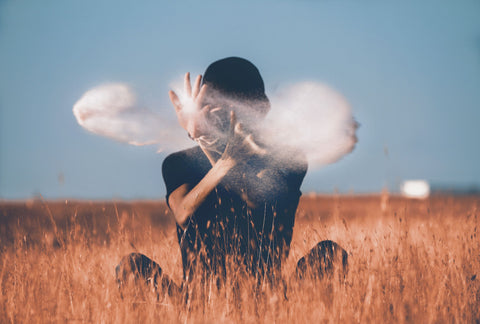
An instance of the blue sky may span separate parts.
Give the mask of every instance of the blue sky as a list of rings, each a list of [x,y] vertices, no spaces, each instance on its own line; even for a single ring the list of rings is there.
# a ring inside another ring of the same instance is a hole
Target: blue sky
[[[302,191],[332,192],[336,188],[342,192],[376,192],[386,186],[395,191],[403,179],[425,179],[435,184],[465,186],[480,184],[480,151],[478,143],[480,135],[480,1],[210,1],[0,1],[0,199],[21,199],[40,194],[47,198],[162,198],[165,193],[160,167],[166,153],[157,154],[155,147],[134,147],[88,133],[77,124],[72,113],[73,105],[87,89],[106,82],[125,82],[134,87],[142,101],[150,107],[167,107],[169,83],[187,71],[201,74],[209,63],[227,56],[242,56],[255,63],[263,75],[268,94],[282,84],[306,80],[318,80],[331,85],[347,98],[361,127],[358,132],[359,142],[355,151],[337,163],[318,170],[309,170]]]

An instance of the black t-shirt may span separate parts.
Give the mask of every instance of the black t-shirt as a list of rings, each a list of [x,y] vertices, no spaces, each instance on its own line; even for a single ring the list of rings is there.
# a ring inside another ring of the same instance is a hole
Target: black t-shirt
[[[296,209],[301,195],[300,188],[308,166],[305,161],[290,163],[288,167],[267,157],[250,159],[246,164],[233,168],[208,196],[192,217],[188,220],[185,231],[177,223],[177,233],[182,256],[184,278],[188,281],[192,279],[198,266],[210,273],[225,276],[231,265],[249,274],[264,274],[274,269],[280,272],[281,262],[288,254],[291,241]],[[199,146],[171,154],[164,160],[162,170],[167,192],[166,198],[168,203],[169,195],[181,185],[188,184],[190,189],[197,185],[211,168],[211,164]],[[244,197],[248,197],[248,205]]]

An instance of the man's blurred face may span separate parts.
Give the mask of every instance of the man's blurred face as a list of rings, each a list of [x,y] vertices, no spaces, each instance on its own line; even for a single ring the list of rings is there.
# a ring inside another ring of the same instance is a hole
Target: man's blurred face
[[[257,126],[258,122],[262,120],[269,109],[269,102],[249,101],[233,98],[211,88],[208,88],[202,101],[195,104],[192,102],[183,104],[185,108],[182,117],[183,121],[181,123],[187,131],[190,137],[197,142],[203,147],[215,151],[222,152],[228,140],[230,125],[230,117],[231,111],[235,112],[237,121],[247,130],[251,130]]]
[[[222,151],[228,139],[228,133],[230,121],[230,111],[233,109],[224,104],[220,104],[218,100],[214,100],[211,96],[207,96],[205,100],[197,105],[191,105],[185,109],[182,118],[184,119],[183,124],[190,137],[197,142],[203,147],[215,151]]]

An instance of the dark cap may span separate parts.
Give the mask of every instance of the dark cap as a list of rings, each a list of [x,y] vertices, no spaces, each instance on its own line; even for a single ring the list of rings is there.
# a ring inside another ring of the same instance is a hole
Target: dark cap
[[[249,61],[245,59],[237,57],[229,57],[217,61],[211,64],[206,70],[203,76],[203,83],[208,85],[225,96],[233,99],[251,101],[256,101],[262,104],[261,106],[269,106],[269,102],[265,92],[264,83],[258,69]]]

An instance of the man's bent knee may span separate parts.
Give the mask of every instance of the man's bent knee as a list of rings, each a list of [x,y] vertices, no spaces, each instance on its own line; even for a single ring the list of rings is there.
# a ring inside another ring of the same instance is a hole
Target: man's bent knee
[[[298,261],[296,269],[296,276],[300,279],[321,279],[325,276],[330,276],[337,271],[345,276],[348,271],[348,253],[339,245],[332,241],[328,240],[326,241],[321,241],[304,256]]]
[[[167,294],[171,297],[179,298],[181,294],[181,290],[168,276],[164,275],[160,266],[155,262],[143,254],[137,253],[132,253],[122,258],[122,259],[116,268],[116,277],[119,287],[121,288],[130,281],[132,281],[136,284],[142,282],[148,285],[152,285],[157,292],[163,294]]]

